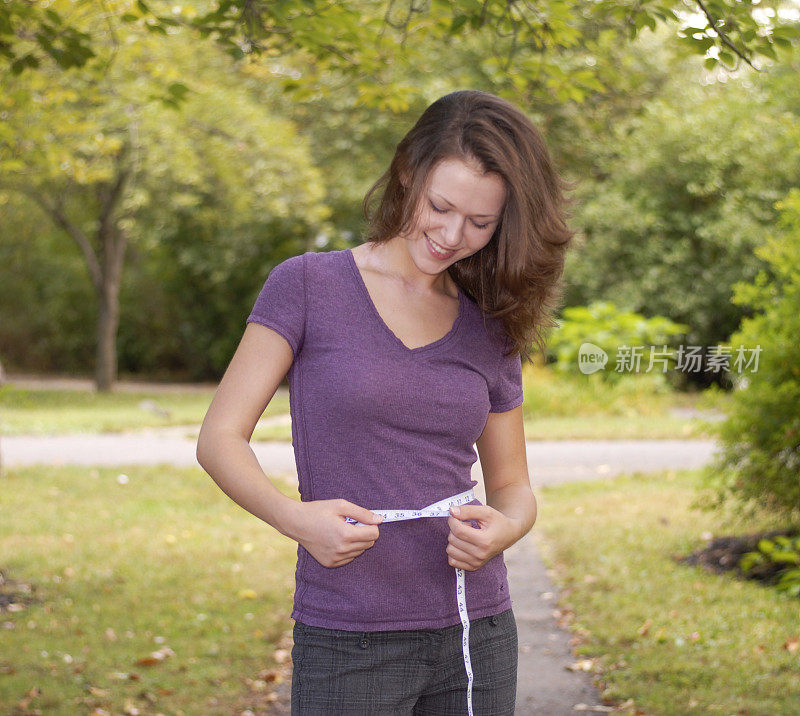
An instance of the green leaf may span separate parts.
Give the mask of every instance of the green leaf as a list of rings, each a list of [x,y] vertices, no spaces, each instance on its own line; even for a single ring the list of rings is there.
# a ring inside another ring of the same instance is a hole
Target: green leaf
[[[777,60],[777,55],[772,45],[768,43],[761,43],[753,48],[755,52],[762,55],[771,58],[769,59]]]
[[[178,82],[172,82],[168,88],[168,92],[174,97],[178,99],[182,99],[185,95],[191,91],[187,86],[182,83]]]
[[[758,543],[758,550],[763,553],[768,555],[772,553],[776,549],[775,545],[771,540],[765,539],[761,539]]]
[[[800,37],[800,27],[793,25],[784,25],[773,28],[772,33],[773,37],[781,37],[789,39]]]
[[[449,30],[450,34],[454,34],[458,32],[465,24],[469,19],[467,15],[459,15],[454,17],[451,23]]]
[[[800,554],[790,551],[777,551],[777,550],[769,555],[772,562],[784,564],[800,564]]]
[[[50,20],[54,25],[62,25],[62,20],[60,15],[53,10],[49,8],[45,9],[45,13]]]

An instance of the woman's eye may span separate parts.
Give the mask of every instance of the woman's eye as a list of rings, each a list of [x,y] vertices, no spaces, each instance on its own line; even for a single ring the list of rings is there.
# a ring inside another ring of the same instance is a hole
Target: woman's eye
[[[433,210],[438,213],[446,213],[447,210],[438,208],[433,202],[430,202],[430,205]]]
[[[489,225],[489,223],[482,224],[478,224],[474,222],[473,221],[474,226],[478,229],[481,230],[487,228]]]

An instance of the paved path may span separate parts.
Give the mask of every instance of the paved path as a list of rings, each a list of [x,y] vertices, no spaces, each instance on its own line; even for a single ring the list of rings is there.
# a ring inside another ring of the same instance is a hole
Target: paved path
[[[606,712],[588,673],[567,669],[575,661],[569,645],[569,634],[558,626],[554,614],[559,592],[550,579],[540,557],[534,535],[530,535],[505,552],[519,633],[520,654],[517,715],[559,716],[581,712]],[[530,473],[534,486],[608,477],[625,472],[698,467],[708,461],[714,450],[714,442],[685,440],[532,441],[527,444]],[[154,429],[122,434],[86,434],[51,436],[7,436],[2,439],[3,462],[8,467],[36,464],[114,465],[147,464],[196,465],[195,452],[197,427]],[[256,442],[253,448],[265,472],[296,478],[292,445],[284,442]],[[476,463],[472,476],[482,484],[480,466]]]
[[[528,441],[527,450],[532,485],[537,486],[607,477],[626,472],[692,468],[706,463],[712,455],[714,443],[710,441],[690,440],[651,440],[589,441],[567,440],[563,441]],[[180,427],[113,434],[81,434],[46,436],[2,436],[3,462],[9,466],[35,464],[121,465],[130,464],[170,464],[180,466],[195,465],[196,438],[184,435],[196,435],[196,427]],[[294,457],[291,444],[283,442],[253,442],[253,448],[265,472],[295,476]],[[474,478],[480,480],[480,464],[475,463]]]

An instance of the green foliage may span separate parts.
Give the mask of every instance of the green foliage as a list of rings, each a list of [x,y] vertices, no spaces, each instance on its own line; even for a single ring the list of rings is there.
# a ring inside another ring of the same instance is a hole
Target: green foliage
[[[747,575],[752,575],[767,570],[774,573],[775,585],[778,590],[788,593],[793,596],[800,596],[800,537],[778,536],[774,539],[763,539],[759,541],[756,551],[746,553],[740,560],[739,567]]]
[[[42,218],[37,208],[23,196],[14,193],[4,195],[0,191],[0,214],[2,218],[0,229],[0,354],[6,369],[40,372],[84,373],[93,361],[93,329],[95,314],[92,303],[93,297],[84,262],[77,247],[64,246],[64,238],[57,227]]]
[[[224,205],[208,201],[200,212],[189,208],[179,209],[157,244],[133,258],[121,298],[121,322],[118,345],[121,370],[135,374],[170,376],[195,381],[216,381],[222,375],[245,329],[245,320],[268,273],[277,262],[310,248],[309,237],[314,235],[314,227],[299,217],[237,220],[227,214]]]
[[[663,26],[675,27],[689,51],[706,57],[707,66],[773,60],[793,50],[799,34],[793,22],[736,0],[722,0],[706,3],[706,16],[691,27],[677,13],[673,3],[605,0],[588,4],[562,0],[528,3],[487,0],[454,3],[441,0],[426,3],[361,0],[333,2],[326,0],[224,0],[176,5],[157,0],[108,0],[102,3],[71,3],[66,0],[55,0],[47,5],[22,0],[7,0],[0,4],[0,52],[14,72],[33,71],[52,59],[62,69],[114,62],[119,28],[132,26],[155,36],[168,36],[180,26],[192,28],[200,38],[211,38],[236,61],[249,56],[280,59],[282,67],[299,56],[312,62],[316,71],[304,74],[284,73],[285,86],[301,101],[330,84],[315,82],[320,75],[332,73],[356,82],[362,101],[396,113],[408,109],[417,93],[417,86],[404,82],[404,71],[423,62],[429,47],[479,43],[484,46],[480,69],[496,86],[505,85],[517,91],[543,84],[548,94],[560,102],[580,102],[602,87],[593,66],[569,67],[562,57],[585,44],[596,28],[614,28],[621,37],[632,41],[645,30],[654,31]]]
[[[114,57],[114,50],[109,50],[110,41],[115,44],[119,25],[135,23],[148,32],[163,35],[167,35],[167,27],[175,27],[179,21],[174,17],[160,16],[150,8],[152,3],[141,0],[106,0],[101,3],[91,2],[76,3],[69,0],[52,0],[46,3],[27,0],[4,0],[0,5],[0,57],[9,62],[9,69],[13,75],[53,65],[63,70],[107,65]]]
[[[648,318],[634,312],[618,309],[612,302],[598,301],[586,306],[568,307],[563,310],[558,329],[554,330],[549,340],[548,351],[555,360],[556,369],[566,372],[578,372],[580,355],[583,344],[590,343],[602,349],[608,355],[608,363],[604,370],[597,372],[605,380],[618,381],[624,372],[637,372],[664,371],[661,363],[650,366],[650,346],[659,349],[659,356],[669,355],[669,363],[673,362],[672,351],[664,351],[674,338],[685,333],[687,327],[660,316]],[[631,347],[644,346],[641,363],[637,369],[627,362]]]
[[[752,280],[763,263],[754,251],[776,219],[775,202],[793,186],[800,171],[800,147],[797,118],[799,106],[788,77],[796,76],[796,67],[751,81],[731,79],[723,85],[703,86],[695,63],[674,64],[675,79],[637,115],[621,118],[606,139],[599,135],[591,151],[596,159],[591,180],[585,180],[576,193],[576,220],[583,228],[582,244],[568,257],[567,272],[570,281],[566,298],[569,305],[584,304],[602,297],[648,315],[662,315],[688,326],[687,343],[707,347],[727,341],[749,309],[730,302],[734,282]],[[687,72],[698,81],[688,81]]]
[[[749,372],[734,396],[728,418],[718,426],[722,451],[706,475],[716,494],[716,504],[727,499],[767,508],[790,517],[800,517],[800,364],[798,360],[798,337],[800,333],[800,190],[794,189],[776,206],[781,212],[779,230],[756,252],[768,268],[760,272],[752,283],[740,283],[735,286],[734,302],[755,311],[755,315],[745,320],[731,341],[762,348],[757,372]]]

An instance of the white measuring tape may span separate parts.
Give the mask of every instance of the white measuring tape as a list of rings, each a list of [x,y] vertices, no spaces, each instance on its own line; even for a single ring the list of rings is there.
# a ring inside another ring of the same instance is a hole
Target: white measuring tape
[[[418,510],[370,510],[375,514],[383,516],[383,522],[393,522],[424,518],[433,518],[450,517],[450,507],[467,504],[475,499],[473,489],[439,501]],[[473,675],[469,647],[469,633],[470,625],[467,611],[464,570],[455,567],[456,577],[456,596],[459,614],[463,629],[462,638],[462,648],[465,667],[468,679],[467,692],[467,707],[469,716],[473,716],[472,703]],[[349,517],[345,517],[346,521],[353,524],[363,524]]]

